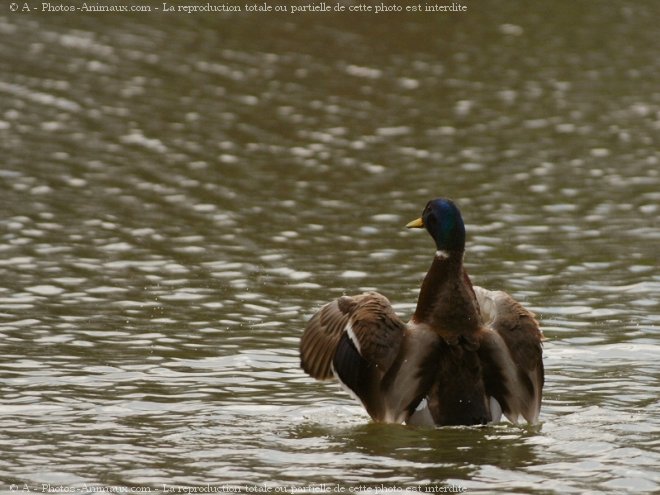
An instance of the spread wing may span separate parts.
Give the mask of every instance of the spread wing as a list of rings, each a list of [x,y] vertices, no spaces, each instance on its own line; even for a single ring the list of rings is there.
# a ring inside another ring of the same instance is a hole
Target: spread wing
[[[309,321],[301,338],[300,345],[301,368],[313,378],[320,380],[329,380],[335,378],[331,368],[337,347],[351,316],[351,312],[346,310],[345,298],[349,304],[353,299],[345,296],[323,306]]]
[[[405,351],[419,339],[409,339],[410,332],[405,323],[396,315],[388,299],[374,291],[356,296],[344,296],[322,307],[310,320],[303,334],[300,345],[301,367],[313,377],[322,380],[336,377],[348,391],[359,399],[374,420],[399,423],[405,421],[423,396],[421,374],[412,372]]]
[[[544,382],[544,371],[542,359],[542,345],[543,335],[534,314],[526,309],[503,291],[491,291],[475,286],[474,288],[485,328],[481,340],[479,355],[482,362],[486,393],[497,401],[502,411],[510,421],[516,423],[521,415],[529,423],[537,423],[541,402],[542,389]]]

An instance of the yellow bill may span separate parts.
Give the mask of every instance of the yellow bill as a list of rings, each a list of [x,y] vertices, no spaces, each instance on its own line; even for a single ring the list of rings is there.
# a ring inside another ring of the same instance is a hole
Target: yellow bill
[[[410,222],[405,226],[408,228],[423,228],[424,226],[423,220],[420,216],[420,218],[414,220]]]

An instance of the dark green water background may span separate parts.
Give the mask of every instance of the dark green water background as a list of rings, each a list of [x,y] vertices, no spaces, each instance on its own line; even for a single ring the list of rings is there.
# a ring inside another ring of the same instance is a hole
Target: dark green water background
[[[652,1],[474,1],[465,13],[376,14],[47,13],[36,10],[12,13],[7,1],[0,10],[0,488],[101,485],[130,487],[259,485],[306,488],[319,484],[408,488],[457,484],[472,493],[652,493],[660,489],[659,215],[660,191],[660,3]],[[403,229],[431,197],[452,196],[462,208],[468,228],[467,266],[476,284],[509,292],[539,314],[545,334],[546,389],[539,428],[500,424],[483,428],[418,429],[370,424],[362,409],[335,385],[312,382],[298,367],[297,342],[307,319],[323,302],[372,287],[389,296],[402,316],[409,317],[434,248],[428,235]]]

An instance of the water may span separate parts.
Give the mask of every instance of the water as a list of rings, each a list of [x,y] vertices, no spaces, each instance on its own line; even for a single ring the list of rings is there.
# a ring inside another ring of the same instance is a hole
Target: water
[[[428,15],[108,14],[0,13],[0,206],[0,398],[0,489],[99,486],[159,490],[174,487],[329,489],[458,487],[472,493],[651,493],[660,490],[658,243],[660,84],[656,3],[558,2],[521,7],[514,3],[478,2],[465,14]],[[375,288],[389,297],[403,318],[410,316],[434,247],[425,233],[403,229],[431,196],[455,197],[468,224],[467,267],[477,284],[510,292],[539,315],[545,334],[546,385],[540,426],[420,429],[370,423],[364,412],[334,384],[315,383],[298,368],[297,342],[307,319],[322,304],[342,294]]]

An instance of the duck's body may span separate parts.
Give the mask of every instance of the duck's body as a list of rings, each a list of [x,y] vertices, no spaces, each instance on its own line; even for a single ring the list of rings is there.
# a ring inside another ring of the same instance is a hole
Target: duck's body
[[[502,413],[514,423],[521,417],[531,424],[538,420],[543,382],[543,365],[541,357],[542,334],[533,315],[504,292],[493,292],[472,285],[463,265],[465,231],[460,212],[450,200],[439,199],[429,202],[420,219],[410,223],[408,227],[425,227],[436,241],[437,251],[429,271],[423,281],[414,315],[407,324],[397,316],[387,298],[375,292],[342,297],[322,307],[310,320],[301,339],[301,365],[312,377],[322,380],[337,378],[350,393],[358,398],[373,419],[380,422],[437,425],[482,424],[499,421]]]

